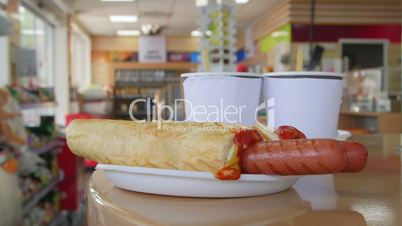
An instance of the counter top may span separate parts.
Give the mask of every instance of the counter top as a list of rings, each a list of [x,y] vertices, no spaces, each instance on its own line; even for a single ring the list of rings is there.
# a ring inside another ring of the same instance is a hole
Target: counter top
[[[387,116],[392,115],[401,115],[401,112],[371,112],[367,111],[359,112],[345,111],[341,111],[340,114],[347,115],[355,116],[370,117],[377,117],[385,115]]]
[[[353,174],[345,174],[310,176],[303,177],[290,189],[276,194],[256,197],[223,199],[186,198],[153,195],[126,191],[113,186],[102,170],[95,171],[90,180],[88,194],[88,222],[89,226],[114,225],[226,225],[259,225],[282,226],[302,226],[323,225],[330,226],[337,225],[341,226],[388,225],[402,225],[402,204],[401,153],[396,151],[395,147],[402,144],[402,135],[397,134],[384,135],[355,136],[351,139],[363,142],[368,147],[369,153],[368,165],[362,172]]]

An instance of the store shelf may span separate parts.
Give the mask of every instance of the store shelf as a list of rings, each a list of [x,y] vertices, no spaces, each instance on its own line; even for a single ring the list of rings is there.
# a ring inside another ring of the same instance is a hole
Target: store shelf
[[[20,108],[23,110],[29,109],[44,108],[52,108],[56,107],[56,103],[54,102],[48,101],[50,102],[44,102],[32,103],[28,103],[20,104]]]
[[[381,114],[385,114],[388,112],[368,112],[370,111],[363,112],[365,111],[361,112],[344,111],[341,111],[341,114],[346,115],[360,116],[367,117],[377,117]]]
[[[134,96],[115,96],[114,99],[117,100],[128,100],[141,99],[146,98],[148,97]]]
[[[53,141],[46,144],[42,147],[38,148],[33,148],[31,149],[35,154],[40,155],[46,153],[55,149],[59,147],[60,146],[60,142],[56,140]]]
[[[103,113],[87,112],[81,112],[83,113],[98,117],[103,118],[107,118],[111,117],[111,113]]]
[[[62,215],[61,212],[57,214],[56,214],[54,218],[52,220],[48,225],[49,226],[57,226],[61,224],[59,224],[61,219],[62,219]]]
[[[111,100],[108,98],[94,98],[92,99],[83,99],[82,102],[85,103],[92,103],[96,102],[94,103],[98,102],[109,101]]]
[[[339,121],[338,125],[339,129],[361,131],[373,131],[380,134],[385,133],[402,133],[402,114],[399,112],[357,112],[341,111],[339,117]]]
[[[116,87],[130,87],[134,86],[139,87],[154,87],[158,88],[168,84],[168,82],[166,81],[142,81],[134,82],[128,81],[126,82],[116,82]],[[180,81],[176,81],[174,82],[178,82]]]
[[[72,213],[72,226],[79,226],[83,225],[84,220],[85,222],[85,218],[87,211],[87,206],[86,199],[83,199],[80,204],[79,208],[76,212]]]
[[[198,66],[198,64],[186,62],[178,62],[158,63],[147,63],[127,62],[116,62],[118,63],[114,63],[111,65],[112,70],[125,69],[149,70],[179,70],[188,71],[192,69],[196,69]]]
[[[124,116],[129,117],[129,113],[127,112],[115,112],[114,114],[117,116]],[[133,115],[136,116],[146,116],[147,114],[147,112],[133,112]]]
[[[22,211],[23,215],[24,216],[28,214],[33,208],[34,207],[38,204],[40,200],[46,196],[49,192],[55,188],[58,183],[63,180],[63,175],[61,172],[59,175],[50,180],[50,182],[40,191],[34,195],[31,199],[24,203]]]
[[[57,126],[56,129],[57,133],[57,137],[60,138],[65,138],[66,136],[66,127],[64,126]]]

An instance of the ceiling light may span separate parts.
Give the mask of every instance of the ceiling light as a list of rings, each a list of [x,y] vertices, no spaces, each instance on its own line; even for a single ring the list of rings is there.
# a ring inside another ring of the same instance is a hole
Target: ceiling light
[[[133,2],[136,0],[101,0],[99,1],[106,2]]]
[[[162,27],[158,24],[144,24],[141,26],[141,30],[143,34],[148,35],[157,35],[161,33],[162,29]]]
[[[44,35],[44,31],[43,30],[27,29],[23,29],[19,32],[23,35]]]
[[[20,13],[24,13],[25,12],[25,8],[23,6],[19,6],[19,11]]]
[[[125,23],[134,23],[138,21],[138,17],[133,15],[127,16],[129,15],[112,15],[114,16],[109,16],[110,21],[114,22]]]
[[[196,37],[201,37],[202,35],[202,33],[201,32],[197,30],[193,30],[191,33],[191,36]]]
[[[208,5],[208,0],[196,0],[196,7],[200,7]]]
[[[288,35],[288,32],[286,31],[276,31],[274,32],[270,35],[274,38]]]
[[[138,30],[118,30],[117,33],[118,36],[138,36],[142,33]]]
[[[246,4],[251,0],[236,0],[234,1],[238,4]]]

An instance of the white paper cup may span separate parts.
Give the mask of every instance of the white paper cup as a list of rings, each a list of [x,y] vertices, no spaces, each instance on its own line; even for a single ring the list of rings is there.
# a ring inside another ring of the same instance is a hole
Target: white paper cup
[[[257,74],[247,73],[207,73],[190,73],[182,74],[181,77],[185,79],[183,83],[184,89],[186,120],[190,121],[205,122],[219,122],[234,123],[246,125],[254,125],[256,122],[256,116],[255,111],[259,103],[262,80],[262,76]]]
[[[343,75],[338,73],[318,72],[286,72],[270,73],[264,74],[263,84],[267,116],[267,124],[272,127],[276,128],[282,125],[288,125],[296,127],[304,133],[310,138],[335,138],[337,135],[337,130],[338,120],[341,103],[343,84]]]

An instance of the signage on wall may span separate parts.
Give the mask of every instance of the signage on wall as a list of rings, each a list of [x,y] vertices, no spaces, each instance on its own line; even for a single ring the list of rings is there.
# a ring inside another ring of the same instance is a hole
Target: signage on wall
[[[35,50],[27,48],[15,47],[14,50],[14,60],[15,64],[16,74],[21,77],[33,77],[37,76],[37,55]]]
[[[154,36],[156,37],[139,37],[139,53],[138,57],[140,63],[162,63],[166,62],[166,41],[164,37],[158,36]]]

